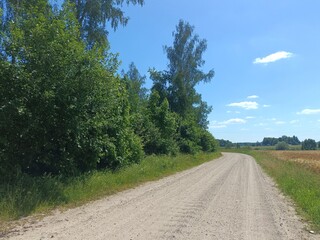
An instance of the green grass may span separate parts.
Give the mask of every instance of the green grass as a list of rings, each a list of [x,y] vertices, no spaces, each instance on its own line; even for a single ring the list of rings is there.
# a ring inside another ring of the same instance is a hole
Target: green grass
[[[297,212],[305,218],[312,226],[316,231],[320,232],[320,175],[303,165],[295,162],[279,160],[272,156],[266,151],[256,151],[245,149],[241,149],[239,152],[251,155],[255,158],[258,163],[265,171],[268,174],[275,180],[278,186],[283,193],[288,196],[294,201],[297,208]]]
[[[45,212],[57,207],[72,207],[133,187],[145,182],[155,180],[169,175],[201,164],[218,157],[222,154],[218,153],[209,154],[201,153],[194,155],[179,155],[175,157],[163,156],[151,156],[147,157],[139,164],[133,165],[115,172],[106,171],[102,172],[93,172],[77,177],[66,179],[59,177],[46,176],[36,178],[22,175],[18,182],[3,184],[0,185],[0,225],[12,220],[35,213]]]

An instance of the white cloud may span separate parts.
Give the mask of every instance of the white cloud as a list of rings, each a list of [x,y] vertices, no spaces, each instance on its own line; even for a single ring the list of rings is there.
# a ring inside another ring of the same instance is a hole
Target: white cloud
[[[249,101],[245,101],[243,102],[231,103],[226,106],[234,107],[238,107],[243,108],[247,110],[253,109],[257,109],[258,107],[258,103],[256,102]]]
[[[320,109],[305,109],[300,112],[297,112],[297,114],[302,115],[309,115],[316,114],[320,114]]]
[[[255,117],[251,116],[247,116],[246,119],[255,119]]]
[[[212,129],[217,129],[226,128],[227,126],[214,120],[210,122],[209,128]]]
[[[260,97],[256,95],[252,95],[247,97],[249,99],[256,99]]]
[[[282,121],[278,121],[274,123],[277,125],[282,125],[286,123],[287,122]]]
[[[263,107],[266,108],[271,107],[271,105],[264,104]]]
[[[223,122],[221,124],[225,125],[234,124],[242,124],[246,123],[246,120],[238,118],[233,118],[235,119],[230,119]]]
[[[288,52],[284,51],[280,51],[275,53],[274,53],[262,58],[256,58],[253,63],[256,64],[266,64],[268,63],[277,61],[281,59],[284,59],[293,57],[293,53]]]
[[[215,129],[219,129],[228,127],[225,125],[211,125],[210,128]]]
[[[218,129],[225,128],[229,125],[234,124],[245,124],[246,122],[246,120],[238,118],[232,118],[234,119],[230,119],[225,121],[220,122],[214,121],[212,121],[209,127],[209,128],[214,129]]]
[[[240,114],[242,112],[238,111],[227,111],[228,114]]]

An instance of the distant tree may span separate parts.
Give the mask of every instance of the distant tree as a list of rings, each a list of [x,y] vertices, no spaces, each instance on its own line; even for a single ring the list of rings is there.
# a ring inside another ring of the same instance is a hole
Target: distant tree
[[[278,142],[279,140],[277,138],[269,137],[265,137],[262,142],[262,145],[265,146],[275,146]]]
[[[291,137],[284,135],[283,136],[278,138],[270,137],[265,137],[263,140],[261,144],[264,146],[274,146],[279,142],[284,142],[291,145],[300,145],[301,143],[299,139],[295,136]]]
[[[317,146],[317,144],[315,140],[311,139],[307,139],[303,141],[302,144],[302,150],[316,150]]]
[[[288,150],[289,148],[289,146],[286,142],[282,141],[280,142],[278,142],[275,147],[276,150]]]
[[[286,142],[288,144],[293,145],[297,145],[301,144],[301,143],[297,137],[295,136],[292,137],[286,136],[285,135],[283,136],[278,139],[280,143],[281,142]]]
[[[292,142],[289,144],[294,145],[300,145],[301,143],[301,141],[297,138],[299,137],[293,136],[292,138]]]
[[[231,142],[232,141],[221,139],[219,139],[217,140],[220,146],[220,147],[231,148],[235,145]]]

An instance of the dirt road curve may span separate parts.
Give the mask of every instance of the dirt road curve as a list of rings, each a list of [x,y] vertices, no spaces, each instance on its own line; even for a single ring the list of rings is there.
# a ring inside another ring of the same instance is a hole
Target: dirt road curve
[[[267,240],[284,239],[320,239],[318,235],[313,235],[306,231],[288,202],[281,196],[271,180],[260,169],[251,157],[240,154],[225,153],[223,157],[195,168],[158,181],[145,184],[139,187],[89,204],[85,206],[49,216],[39,222],[20,227],[4,238],[29,240],[48,239],[62,239],[69,240],[78,239],[85,240],[96,239],[100,240],[161,239],[188,239],[192,240],[215,239],[223,240],[238,239]]]

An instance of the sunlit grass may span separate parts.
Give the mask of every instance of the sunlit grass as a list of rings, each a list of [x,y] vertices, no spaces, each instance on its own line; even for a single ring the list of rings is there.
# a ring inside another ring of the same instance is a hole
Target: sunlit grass
[[[240,152],[252,155],[261,166],[276,182],[281,191],[292,199],[296,204],[298,213],[311,223],[311,224],[315,230],[320,231],[320,175],[308,165],[295,161],[281,160],[269,151],[255,151],[246,149],[248,150],[240,150]]]
[[[175,157],[165,156],[150,156],[146,158],[139,164],[133,165],[115,172],[108,171],[92,172],[77,177],[66,179],[59,177],[53,177],[49,176],[34,178],[27,176],[22,176],[16,183],[6,183],[0,185],[0,223],[15,219],[35,213],[47,211],[57,207],[69,207],[79,205],[138,185],[145,182],[155,180],[192,167],[213,159],[219,157],[221,153],[214,153],[210,154],[202,153],[195,155],[179,155]]]

